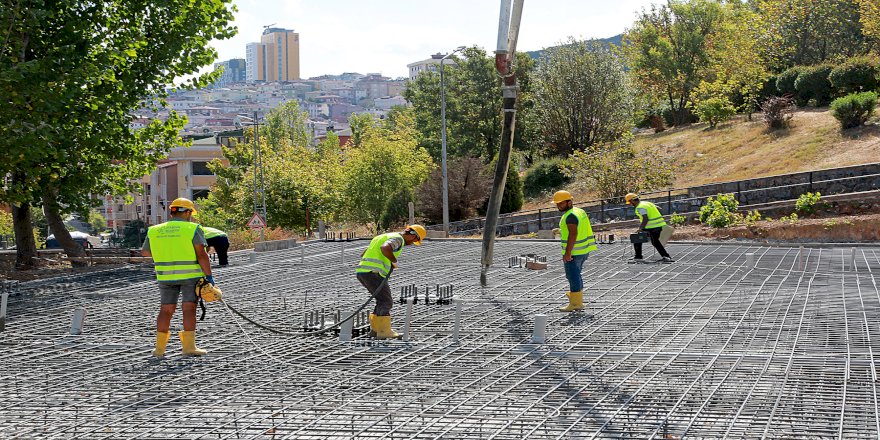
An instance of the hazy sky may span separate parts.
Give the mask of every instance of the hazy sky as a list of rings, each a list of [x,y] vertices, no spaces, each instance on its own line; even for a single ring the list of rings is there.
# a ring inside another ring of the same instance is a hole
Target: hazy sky
[[[479,45],[490,52],[494,50],[497,34],[500,0],[235,0],[238,10],[235,23],[239,31],[232,39],[214,42],[220,60],[244,58],[246,43],[258,41],[264,25],[293,29],[300,34],[301,77],[305,78],[326,74],[338,74],[343,72],[380,73],[392,77],[407,76],[406,64],[427,58],[433,53],[450,51],[459,46]],[[605,38],[621,33],[632,24],[638,11],[658,0],[525,0],[518,50],[529,51],[555,45],[569,36],[580,38]]]

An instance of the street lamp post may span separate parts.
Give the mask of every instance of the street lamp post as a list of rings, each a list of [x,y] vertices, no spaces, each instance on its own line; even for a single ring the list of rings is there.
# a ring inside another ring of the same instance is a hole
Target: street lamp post
[[[447,144],[445,100],[445,86],[444,61],[455,53],[465,49],[465,46],[460,46],[448,54],[441,58],[440,63],[441,99],[441,167],[442,181],[443,227],[444,235],[448,237],[449,231],[448,185],[447,164]]]

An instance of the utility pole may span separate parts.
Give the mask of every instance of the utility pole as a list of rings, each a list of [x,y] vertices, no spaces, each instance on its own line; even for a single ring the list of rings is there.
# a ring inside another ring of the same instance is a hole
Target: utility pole
[[[259,133],[258,128],[260,124],[258,120],[258,114],[255,110],[253,119],[254,133],[254,151],[253,198],[253,209],[254,213],[261,213],[264,221],[268,223],[266,213],[265,186],[262,165],[262,154],[259,145]],[[259,193],[261,194],[262,204],[261,209],[258,209],[258,189],[257,185],[258,173],[260,182]],[[264,241],[264,228],[260,228],[260,241]]]
[[[441,99],[441,163],[442,185],[442,215],[444,236],[448,237],[449,231],[448,185],[447,162],[447,140],[446,117],[446,112],[444,62],[448,58],[457,52],[465,49],[465,46],[460,46],[453,51],[441,58],[440,63]]]
[[[488,283],[487,276],[488,269],[492,263],[496,227],[508,171],[510,154],[514,138],[517,93],[518,89],[515,72],[515,54],[524,0],[501,0],[501,6],[495,63],[497,72],[503,79],[502,93],[503,103],[503,121],[501,141],[494,177],[493,187],[489,200],[486,216],[485,228],[483,232],[483,245],[481,255],[481,285],[485,287]]]

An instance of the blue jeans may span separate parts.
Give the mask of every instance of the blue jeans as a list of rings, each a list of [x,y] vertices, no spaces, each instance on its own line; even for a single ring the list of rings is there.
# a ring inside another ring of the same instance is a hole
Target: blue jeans
[[[589,254],[582,255],[578,255],[572,256],[572,261],[568,262],[564,262],[565,275],[570,285],[570,292],[580,292],[583,288],[583,282],[581,274],[582,267],[584,263],[588,258]]]

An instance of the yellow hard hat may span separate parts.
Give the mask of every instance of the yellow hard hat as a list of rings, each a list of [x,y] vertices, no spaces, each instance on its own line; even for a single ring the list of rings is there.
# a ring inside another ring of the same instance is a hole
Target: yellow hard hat
[[[406,228],[415,232],[419,239],[414,242],[415,245],[421,245],[421,241],[425,238],[427,233],[425,228],[423,226],[416,224],[410,225]]]
[[[192,211],[195,215],[197,212],[194,204],[191,200],[184,198],[176,198],[171,204],[169,208],[183,208]]]
[[[574,200],[572,195],[569,191],[560,190],[553,195],[552,202],[555,205],[568,200]]]
[[[633,193],[629,193],[625,195],[625,202],[628,203],[633,199],[637,199],[639,198],[637,194]]]

